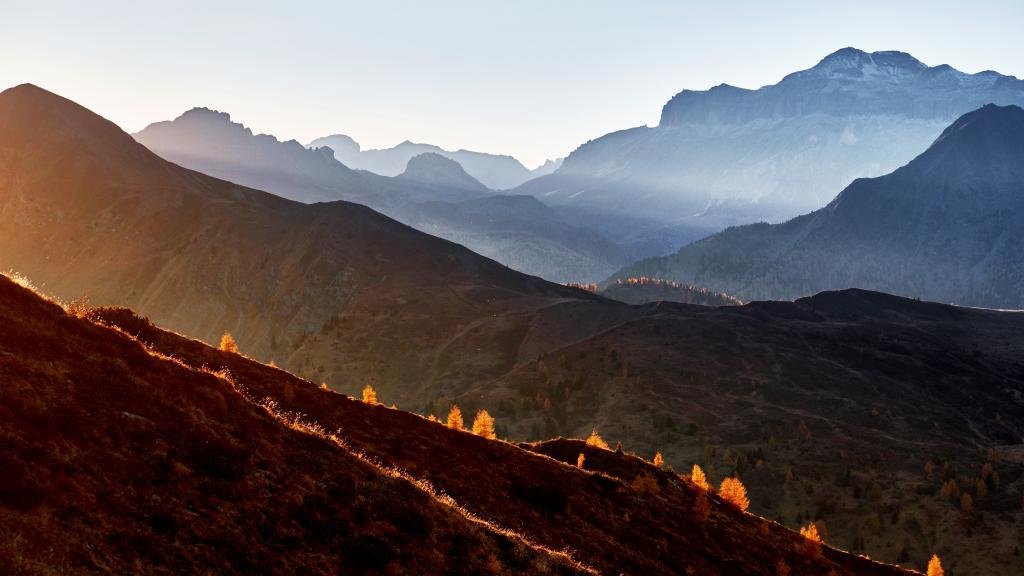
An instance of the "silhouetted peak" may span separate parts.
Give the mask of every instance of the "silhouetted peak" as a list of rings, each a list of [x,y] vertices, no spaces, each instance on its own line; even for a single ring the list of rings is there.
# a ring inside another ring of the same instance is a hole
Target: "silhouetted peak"
[[[20,148],[36,145],[47,147],[52,155],[57,156],[61,148],[82,150],[87,149],[96,154],[129,154],[145,156],[149,153],[115,124],[74,102],[35,85],[26,83],[7,89],[0,93],[0,144],[5,143]]]
[[[963,115],[944,130],[928,150],[923,153],[922,157],[935,154],[948,147],[968,147],[979,150],[987,150],[991,153],[1006,151],[1020,153],[1024,148],[1024,109],[1015,105],[1000,106],[990,103],[978,109]]]
[[[204,107],[195,107],[178,116],[179,121],[183,119],[193,120],[197,119],[206,120],[213,120],[231,123],[231,117],[229,113],[216,110]]]
[[[449,186],[466,189],[487,189],[481,183],[467,173],[459,163],[443,155],[431,152],[427,152],[413,157],[408,162],[406,169],[399,177],[429,184]]]
[[[446,172],[455,175],[468,175],[461,165],[456,161],[432,152],[427,152],[410,158],[403,175],[417,175],[430,172],[428,173]]]
[[[330,146],[333,151],[343,154],[354,154],[361,151],[361,145],[351,137],[347,135],[339,133],[316,139],[309,144],[309,148],[318,148],[326,146]]]

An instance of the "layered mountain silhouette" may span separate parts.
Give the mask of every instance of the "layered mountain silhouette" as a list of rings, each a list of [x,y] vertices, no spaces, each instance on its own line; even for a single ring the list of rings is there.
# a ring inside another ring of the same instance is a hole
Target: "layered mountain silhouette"
[[[619,273],[623,276],[649,275],[712,287],[746,299],[777,298],[788,299],[825,290],[854,286],[946,302],[998,308],[1024,308],[1024,108],[987,105],[958,119],[924,152],[902,168],[882,177],[856,180],[824,208],[779,225],[758,224],[733,228],[692,244],[670,256],[638,262]]]
[[[458,162],[469,174],[491,189],[500,190],[513,188],[531,179],[554,172],[561,164],[561,159],[549,161],[530,171],[512,156],[490,154],[465,150],[449,151],[434,145],[405,141],[391,148],[363,150],[355,140],[343,133],[315,139],[308,146],[312,148],[330,147],[338,160],[351,168],[360,169],[387,176],[396,176],[404,171],[408,163],[413,157],[427,153],[437,154]]]
[[[0,351],[3,373],[0,460],[6,468],[0,484],[1,568],[6,573],[224,573],[366,574],[370,573],[469,574],[725,573],[752,576],[783,568],[808,573],[892,576],[911,573],[828,547],[807,547],[803,536],[740,510],[678,476],[637,458],[572,441],[518,446],[456,430],[413,414],[353,400],[269,366],[161,330],[125,309],[63,309],[0,275]],[[587,454],[587,469],[558,462],[568,452]]]
[[[229,114],[204,108],[193,108],[172,121],[155,122],[134,135],[135,139],[166,159],[213,176],[272,191],[283,197],[306,203],[344,199],[370,205],[382,210],[394,209],[410,202],[432,200],[462,200],[487,194],[487,189],[468,190],[461,188],[449,189],[428,185],[421,188],[412,180],[399,181],[363,171],[353,170],[333,158],[333,151],[327,148],[310,150],[293,140],[281,143],[275,136],[254,133],[248,128],[232,120]]]
[[[198,171],[305,203],[343,199],[363,204],[398,220],[447,239],[453,240],[521,271],[559,281],[592,281],[604,278],[631,260],[630,255],[580,222],[572,225],[567,218],[539,202],[531,208],[544,214],[530,221],[505,215],[506,200],[492,198],[495,194],[439,149],[419,151],[405,159],[395,177],[383,176],[364,170],[353,170],[333,158],[334,152],[325,147],[310,151],[294,141],[282,142],[270,135],[256,135],[226,114],[197,107],[172,121],[153,123],[133,137],[165,159]],[[492,232],[479,226],[478,216],[503,221],[503,226]],[[474,215],[467,220],[456,217],[466,211],[457,203],[474,201]],[[517,238],[517,243],[509,243],[510,235]],[[439,203],[456,204],[445,207]]]
[[[456,401],[467,415],[488,408],[503,436],[519,440],[588,435],[596,425],[607,440],[649,457],[658,449],[678,471],[701,462],[713,483],[739,473],[752,494],[751,510],[794,528],[819,519],[829,526],[828,543],[891,563],[905,557],[917,567],[935,550],[965,571],[1013,575],[1023,567],[1005,538],[1021,519],[1019,471],[1014,473],[1024,418],[1020,314],[957,308],[856,290],[823,294],[797,302],[764,302],[716,308],[662,302],[633,306],[519,273],[450,242],[427,235],[362,206],[342,201],[305,205],[182,168],[153,154],[114,125],[66,99],[26,84],[0,95],[0,263],[33,279],[44,290],[67,301],[86,296],[96,305],[128,305],[178,333],[214,342],[229,329],[244,353],[352,395],[372,383],[382,402],[441,416]],[[605,573],[619,565],[642,574],[660,554],[672,570],[742,574],[749,554],[746,528],[705,547],[702,533],[678,511],[694,501],[663,491],[673,476],[656,477],[657,493],[633,471],[622,484],[587,475],[592,497],[568,477],[510,479],[497,472],[523,469],[508,460],[488,468],[494,475],[472,510],[504,527],[534,526],[530,537],[546,548],[576,550],[579,560]],[[394,421],[379,425],[365,413],[325,412],[331,404],[276,369],[266,378],[239,378],[259,364],[226,361],[224,355],[172,334],[158,337],[149,324],[114,314],[102,317],[161,353],[194,367],[225,368],[256,398],[275,397],[287,411],[307,414],[327,430],[344,429],[347,443],[366,433],[357,449],[429,482],[464,503],[471,474],[458,468],[448,477],[437,468],[469,460],[469,451],[438,459],[452,440],[418,428],[408,433]],[[963,547],[965,514],[941,492],[951,479],[976,496],[984,524]],[[595,532],[618,507],[618,499],[652,503],[630,513],[629,532]],[[554,443],[530,448],[574,464],[582,445]],[[581,501],[600,503],[609,516],[567,519],[559,514],[582,510]],[[678,536],[698,550],[721,550],[700,561],[672,550]],[[986,498],[973,489],[990,454],[999,483],[986,476]],[[757,574],[779,557],[759,553],[749,566]],[[619,479],[623,468],[611,460],[605,473]],[[511,507],[512,497],[532,503],[533,509]],[[427,423],[417,416],[377,407],[387,413]],[[388,449],[372,446],[388,430]],[[530,486],[572,486],[566,493]],[[779,536],[780,549],[793,550],[793,541]],[[497,197],[518,206],[533,199]],[[674,520],[650,517],[664,508]],[[940,471],[922,476],[929,460]],[[620,543],[634,556],[616,556]],[[555,462],[563,474],[576,469]],[[37,355],[56,351],[39,345]]]
[[[300,367],[298,357],[305,357],[322,377],[334,382],[359,381],[382,368],[395,383],[421,380],[436,364],[438,351],[477,336],[468,327],[478,320],[500,324],[503,314],[535,309],[564,300],[594,301],[590,294],[522,274],[452,243],[424,234],[362,206],[344,201],[307,205],[187,170],[160,158],[107,121],[70,101],[28,84],[0,92],[0,149],[3,153],[3,228],[0,251],[5,266],[28,275],[52,293],[68,299],[87,294],[95,303],[133,305],[170,328],[211,341],[230,329],[243,347],[257,356]],[[331,349],[327,365],[319,355]],[[348,330],[343,342],[335,339]]]
[[[930,67],[903,52],[865,52],[848,47],[825,57],[815,67],[788,75],[776,84],[752,90],[722,84],[706,91],[684,90],[665,104],[659,125],[618,131],[585,143],[572,153],[555,174],[526,183],[516,191],[534,195],[553,206],[584,207],[607,219],[626,216],[647,220],[645,227],[654,231],[669,225],[676,241],[690,241],[727,226],[763,220],[777,222],[821,207],[853,179],[883,175],[910,161],[959,116],[988,103],[1024,105],[1024,81],[990,71],[970,75],[944,65]],[[666,247],[666,242],[637,241],[635,227],[609,237],[619,243],[632,242],[652,256]]]

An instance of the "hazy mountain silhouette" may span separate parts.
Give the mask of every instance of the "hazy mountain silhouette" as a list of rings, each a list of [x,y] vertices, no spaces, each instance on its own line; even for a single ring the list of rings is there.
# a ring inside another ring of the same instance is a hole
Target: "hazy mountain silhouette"
[[[780,221],[820,207],[855,178],[883,175],[910,161],[959,116],[985,104],[1024,104],[1024,81],[990,71],[967,75],[946,65],[929,67],[903,52],[865,52],[848,47],[831,54],[810,69],[788,75],[776,84],[752,90],[722,84],[706,91],[684,90],[665,104],[659,125],[618,131],[585,143],[572,153],[555,174],[526,183],[516,191],[534,195],[553,206],[584,207],[609,218],[625,215],[648,220],[647,228],[674,227],[680,240],[695,240],[708,231],[761,220]],[[639,247],[654,256],[661,245],[650,243]],[[628,236],[609,233],[611,239],[622,243]]]
[[[154,123],[133,136],[141,143],[168,160],[201,172],[304,202],[347,200],[364,204],[391,217],[438,236],[458,242],[521,271],[559,281],[593,281],[606,277],[630,260],[620,248],[581,224],[569,224],[566,217],[550,211],[546,206],[536,206],[534,211],[544,211],[546,215],[532,222],[502,214],[502,200],[476,202],[472,220],[460,220],[454,216],[466,212],[462,207],[440,208],[436,202],[456,203],[489,197],[494,194],[459,165],[439,152],[418,153],[407,159],[396,177],[383,176],[364,170],[353,170],[334,159],[331,148],[306,149],[294,141],[282,142],[270,135],[255,135],[240,123],[232,122],[229,114],[196,108],[171,121]],[[493,234],[478,225],[488,206],[497,211],[488,216],[504,225]],[[335,138],[333,142],[343,149],[346,141]],[[522,245],[509,242],[509,234],[518,238]]]
[[[421,185],[443,189],[449,189],[464,190],[481,195],[487,194],[490,190],[476,179],[471,176],[455,161],[436,153],[429,152],[415,156],[409,160],[406,169],[396,177]]]
[[[791,298],[824,290],[854,286],[940,301],[979,306],[1024,308],[1024,111],[1020,107],[987,105],[956,120],[917,158],[887,176],[855,180],[826,207],[779,225],[758,224],[733,228],[682,248],[672,256],[637,262],[616,276],[650,275],[703,285],[748,299]]]
[[[561,165],[561,159],[549,161],[531,171],[511,156],[490,154],[465,150],[449,151],[434,145],[405,141],[391,148],[362,150],[359,143],[343,133],[315,139],[308,145],[312,148],[330,147],[339,161],[352,168],[365,170],[385,176],[396,176],[404,171],[407,164],[413,157],[426,153],[432,153],[447,157],[457,162],[472,176],[489,188],[496,190],[510,189],[536,177],[552,173]]]
[[[342,199],[363,203],[382,210],[393,210],[410,202],[434,200],[462,200],[486,194],[487,190],[447,189],[430,185],[419,188],[411,178],[401,182],[364,171],[353,170],[333,158],[333,151],[326,148],[310,150],[295,141],[281,142],[273,136],[264,134],[256,135],[242,124],[232,121],[229,114],[195,107],[172,121],[156,122],[134,135],[135,139],[164,158],[198,171],[245,185],[263,188],[283,197],[304,202],[328,201]]]

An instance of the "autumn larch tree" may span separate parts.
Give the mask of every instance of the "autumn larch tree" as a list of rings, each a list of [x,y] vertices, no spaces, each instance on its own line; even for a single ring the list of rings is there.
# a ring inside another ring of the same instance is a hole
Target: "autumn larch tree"
[[[474,434],[490,439],[495,439],[494,420],[486,410],[479,410],[476,415],[472,426],[472,430]]]
[[[362,391],[362,399],[364,403],[371,404],[378,404],[376,393],[374,389],[371,385],[367,384]]]
[[[709,491],[711,487],[707,480],[704,472],[700,466],[694,463],[690,479],[692,483],[702,490]]]
[[[937,555],[933,554],[932,558],[929,561],[927,567],[927,576],[944,576],[944,571],[942,567],[940,559]]]
[[[609,446],[601,437],[597,432],[596,429],[593,429],[591,434],[586,440],[586,444],[592,446],[608,450]]]
[[[721,484],[718,492],[720,497],[724,500],[733,504],[742,511],[746,511],[750,505],[748,500],[745,487],[739,479],[734,477],[724,478]]]
[[[584,467],[585,459],[585,454],[581,452],[578,456],[577,461],[577,467],[581,469],[585,468]]]
[[[447,417],[447,427],[458,430],[462,430],[464,425],[463,419],[461,411],[457,405],[453,405]]]
[[[233,337],[230,333],[226,331],[222,336],[219,347],[220,350],[233,353],[238,353],[238,348],[236,343]]]
[[[663,456],[660,451],[654,455],[653,463],[656,467],[661,468],[664,466],[664,460]]]
[[[815,557],[820,554],[822,541],[817,526],[814,522],[812,522],[804,527],[800,527],[800,534],[805,537],[804,546],[804,552],[809,556]]]

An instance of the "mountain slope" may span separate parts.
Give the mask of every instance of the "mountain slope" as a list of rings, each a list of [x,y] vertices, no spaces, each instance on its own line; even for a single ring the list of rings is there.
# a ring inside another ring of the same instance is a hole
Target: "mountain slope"
[[[650,458],[657,450],[678,470],[699,462],[713,484],[734,473],[744,478],[754,511],[795,529],[811,521],[822,521],[834,545],[884,561],[907,559],[920,567],[935,550],[959,573],[1013,576],[1023,570],[1016,525],[1021,521],[1020,491],[1024,486],[1019,455],[1024,447],[1024,363],[1024,314],[960,308],[850,289],[789,302],[763,302],[713,308],[664,302],[645,306],[649,313],[519,365],[493,381],[479,384],[455,399],[464,408],[487,407],[511,437],[544,438],[558,435],[585,436],[595,427],[605,439]],[[972,509],[965,513],[961,507],[962,493],[972,498]]]
[[[540,547],[517,551],[528,559],[530,551],[550,549],[568,550],[583,566],[592,566],[602,573],[673,575],[678,573],[755,575],[773,571],[781,564],[803,573],[894,575],[908,572],[825,547],[818,553],[808,553],[802,537],[776,524],[739,511],[713,495],[707,496],[707,517],[702,519],[692,512],[701,491],[684,479],[631,456],[587,446],[581,441],[561,440],[553,444],[518,446],[457,431],[409,413],[365,403],[320,389],[311,383],[233,353],[225,352],[159,329],[125,309],[97,309],[86,314],[96,322],[117,327],[123,332],[134,334],[145,345],[187,367],[209,366],[230,373],[236,383],[253,397],[269,399],[282,412],[301,415],[303,420],[333,431],[347,448],[387,467],[401,469],[451,497],[463,509],[498,526],[514,526]],[[558,447],[572,452],[573,461],[583,451],[590,463],[584,470],[559,462]],[[553,558],[552,570],[560,568],[558,556]],[[485,556],[474,549],[473,556]]]
[[[350,167],[386,176],[398,176],[413,157],[426,153],[434,153],[458,162],[468,173],[489,188],[496,190],[510,189],[532,178],[553,172],[561,161],[549,160],[543,165],[531,171],[511,156],[490,154],[465,150],[449,151],[433,145],[405,141],[391,148],[362,150],[359,144],[349,136],[338,134],[312,140],[310,148],[330,147],[339,161]]]
[[[988,103],[1024,105],[1024,81],[988,71],[968,75],[945,65],[929,67],[904,52],[863,52],[849,47],[828,56],[812,68],[788,75],[776,84],[752,90],[722,84],[706,91],[682,91],[665,104],[659,126],[634,128],[605,135],[578,147],[555,174],[526,183],[516,191],[534,195],[553,206],[583,206],[607,215],[650,219],[652,229],[659,223],[690,226],[692,241],[701,231],[762,220],[780,221],[822,206],[840,189],[856,178],[883,175],[910,161],[960,115]]]
[[[1024,108],[989,105],[965,115],[949,126],[925,152],[903,167],[884,177],[856,180],[823,209],[776,226],[761,224],[730,229],[685,247],[670,256],[641,261],[620,272],[617,276],[649,275],[703,285],[748,299],[790,298],[829,289],[854,286],[967,305],[1024,309],[1024,258]]]
[[[468,516],[454,504],[425,491],[422,484],[357,456],[338,439],[318,429],[272,413],[247,399],[245,390],[225,372],[214,372],[154,353],[126,334],[68,314],[0,275],[0,415],[0,459],[5,471],[0,483],[0,569],[4,574],[151,574],[190,573],[367,574],[399,571],[420,574],[538,573],[587,574],[587,567]]]
[[[155,123],[133,136],[163,158],[198,171],[302,202],[348,200],[364,204],[402,222],[433,234],[459,243],[524,272],[558,281],[593,281],[605,277],[629,261],[616,246],[602,238],[592,241],[598,235],[584,226],[567,224],[564,218],[550,216],[532,223],[505,216],[500,201],[483,201],[476,204],[478,214],[489,208],[495,211],[486,217],[504,220],[505,226],[493,233],[478,226],[476,217],[458,218],[465,210],[450,204],[491,197],[491,192],[439,149],[433,151],[410,144],[395,177],[386,177],[363,170],[352,170],[334,159],[330,149],[307,150],[293,141],[281,142],[269,135],[256,135],[226,114],[195,108],[172,121]],[[336,137],[332,142],[341,149],[359,145]],[[508,241],[510,233],[529,248],[525,249]]]

